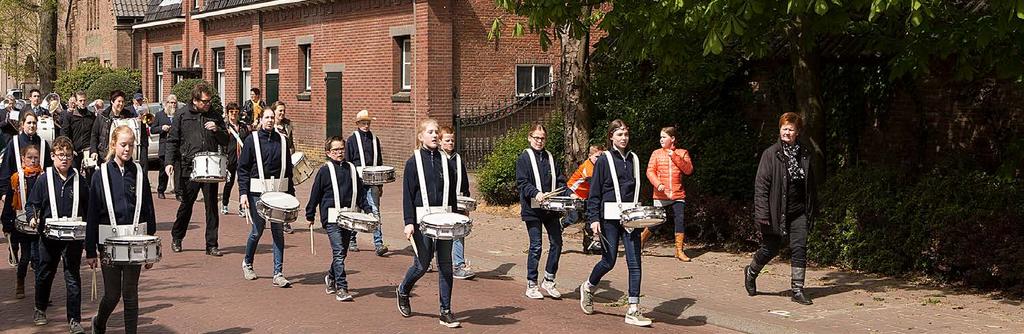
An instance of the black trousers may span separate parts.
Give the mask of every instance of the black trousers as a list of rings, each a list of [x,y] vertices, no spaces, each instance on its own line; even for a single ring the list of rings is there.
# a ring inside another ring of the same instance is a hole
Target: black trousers
[[[124,316],[125,332],[130,334],[137,333],[138,321],[138,288],[142,265],[101,265],[102,269],[104,289],[104,294],[99,306],[97,315],[92,323],[94,332],[99,333],[105,333],[107,322],[122,297],[124,302]]]
[[[67,291],[66,306],[68,320],[81,321],[81,281],[80,270],[83,247],[83,241],[69,241],[55,240],[43,237],[40,242],[40,269],[36,274],[35,307],[40,310],[46,311],[49,301],[53,283],[58,265],[63,260],[64,279]]]
[[[787,221],[789,234],[785,235],[772,234],[770,225],[761,225],[762,234],[761,247],[754,255],[751,264],[751,268],[755,273],[759,273],[763,267],[771,261],[787,243],[792,253],[791,264],[792,268],[806,268],[806,264],[808,225],[807,216],[803,214]]]
[[[227,179],[224,186],[222,197],[222,206],[228,206],[232,189],[235,183],[236,175],[237,165],[231,165],[227,165],[228,174]]]
[[[172,229],[172,236],[174,240],[181,240],[185,237],[193,212],[193,206],[197,198],[200,191],[202,191],[204,198],[206,221],[206,248],[218,247],[219,213],[217,209],[218,191],[218,183],[203,183],[193,182],[187,177],[177,177],[178,181],[178,185],[182,185],[181,194],[181,200]]]
[[[157,193],[162,194],[166,192],[170,177],[166,173],[166,169],[162,167],[159,171]],[[160,160],[164,162],[164,156],[160,156]],[[177,191],[177,184],[175,184],[175,191]],[[163,166],[163,164],[160,165]]]

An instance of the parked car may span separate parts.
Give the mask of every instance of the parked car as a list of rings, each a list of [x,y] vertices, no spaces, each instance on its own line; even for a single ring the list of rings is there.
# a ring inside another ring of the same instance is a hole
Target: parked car
[[[150,161],[159,159],[159,135],[150,135],[149,138],[149,146],[147,151],[148,157]],[[146,106],[150,113],[154,115],[163,109],[162,103],[157,102],[155,103],[147,103]],[[184,109],[185,104],[182,102],[178,102],[177,105],[178,110]]]
[[[11,95],[16,99],[23,99],[24,95],[23,90],[19,89],[8,89],[6,95]]]

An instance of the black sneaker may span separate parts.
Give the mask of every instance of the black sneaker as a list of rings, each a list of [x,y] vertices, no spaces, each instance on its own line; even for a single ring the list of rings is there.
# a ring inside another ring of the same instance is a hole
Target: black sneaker
[[[349,251],[352,252],[358,252],[359,250],[357,243],[354,240],[350,242],[349,247]]]
[[[450,310],[442,310],[439,317],[439,323],[444,326],[450,328],[457,328],[462,324],[458,321],[456,319]]]
[[[44,311],[35,308],[34,313],[34,317],[33,319],[34,325],[38,326],[42,326],[47,324],[48,322]]]
[[[293,234],[294,232],[294,230],[290,223],[285,223],[283,227],[283,232],[289,234]]]
[[[389,249],[385,246],[382,245],[380,246],[375,247],[375,252],[377,256],[382,257],[387,253]]]
[[[222,252],[216,247],[211,247],[206,250],[206,254],[212,256],[216,257],[220,257],[223,256]]]
[[[182,252],[181,240],[172,240],[172,251],[178,253]]]
[[[411,309],[410,300],[409,296],[403,296],[401,293],[399,288],[396,288],[397,303],[398,309],[400,313],[403,317],[411,317]]]

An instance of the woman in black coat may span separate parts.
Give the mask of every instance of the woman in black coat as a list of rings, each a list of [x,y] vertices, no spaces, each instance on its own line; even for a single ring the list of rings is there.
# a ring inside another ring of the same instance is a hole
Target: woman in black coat
[[[797,140],[803,125],[801,116],[791,112],[782,115],[780,119],[780,140],[763,152],[755,180],[754,215],[762,236],[761,247],[754,255],[751,263],[745,267],[745,288],[750,296],[756,295],[756,279],[762,268],[774,258],[787,240],[792,254],[791,260],[792,272],[792,301],[809,306],[813,301],[803,292],[806,269],[806,252],[807,238],[811,225],[816,198],[811,151]]]

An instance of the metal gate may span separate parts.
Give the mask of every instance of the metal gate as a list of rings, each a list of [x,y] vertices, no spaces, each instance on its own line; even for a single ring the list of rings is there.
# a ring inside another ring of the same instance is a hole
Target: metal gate
[[[453,122],[455,126],[458,151],[463,158],[468,170],[475,170],[482,166],[486,157],[493,149],[497,141],[512,129],[516,129],[538,120],[544,120],[550,117],[556,109],[558,100],[557,81],[538,87],[530,93],[505,99],[497,102],[486,104],[464,105],[457,99],[455,103],[456,111]]]

